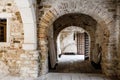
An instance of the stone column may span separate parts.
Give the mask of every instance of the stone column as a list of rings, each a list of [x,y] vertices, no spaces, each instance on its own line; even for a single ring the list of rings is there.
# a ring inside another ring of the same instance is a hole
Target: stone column
[[[23,24],[24,30],[24,40],[23,49],[26,50],[36,50],[37,46],[37,33],[36,30],[37,32],[36,27],[36,14],[35,10],[36,12],[35,4],[36,6],[35,2],[34,2],[31,0],[26,0],[22,1],[16,0],[15,1],[20,11],[21,16]]]
[[[38,60],[39,52],[37,50],[37,36],[36,21],[36,10],[35,6],[36,4],[36,0],[26,0],[22,1],[18,0],[15,0],[16,3],[19,9],[21,16],[23,25],[24,35],[24,41],[23,46],[22,46],[25,51],[24,53],[21,53],[20,58],[21,63],[20,66],[20,75],[23,77],[38,77],[39,67],[38,62],[39,64]]]

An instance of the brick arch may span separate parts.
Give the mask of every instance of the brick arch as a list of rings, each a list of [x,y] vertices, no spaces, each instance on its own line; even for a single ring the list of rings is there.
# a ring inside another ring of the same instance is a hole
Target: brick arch
[[[68,13],[70,14],[66,14],[56,19],[53,24],[53,30],[55,31],[54,34],[57,34],[55,36],[63,29],[70,26],[76,26],[80,27],[89,32],[89,30],[93,31],[93,33],[96,29],[97,24],[96,20],[95,20],[91,17],[88,15],[83,14],[79,13]]]
[[[97,22],[101,27],[104,33],[104,34],[109,35],[110,31],[109,33],[109,24],[112,20],[110,15],[109,17],[109,12],[105,11],[106,10],[102,7],[99,7],[99,5],[95,5],[90,3],[86,3],[86,4],[79,1],[78,2],[76,1],[62,1],[58,3],[52,7],[52,8],[45,12],[43,16],[41,17],[40,26],[39,24],[40,28],[40,35],[39,33],[40,37],[39,35],[40,42],[41,54],[43,54],[43,59],[44,59],[43,61],[46,61],[47,59],[47,55],[48,51],[47,44],[48,40],[47,42],[48,33],[50,29],[50,28],[54,27],[52,26],[55,20],[62,16],[66,14],[73,13],[78,13],[85,14],[91,16],[94,20],[98,21]],[[107,38],[103,41],[105,42],[104,47],[107,49],[106,43],[107,45],[109,38],[108,36],[104,37]],[[42,68],[43,71],[47,69],[48,68],[44,66],[44,68]],[[48,71],[44,72],[43,73],[43,74],[47,72]],[[81,3],[81,5],[78,4]],[[105,52],[104,50],[103,52]],[[45,63],[47,62],[43,62]]]

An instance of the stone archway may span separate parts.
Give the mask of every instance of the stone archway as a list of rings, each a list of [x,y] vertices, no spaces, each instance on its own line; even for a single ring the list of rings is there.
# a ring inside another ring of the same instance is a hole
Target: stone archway
[[[32,1],[34,0],[26,0],[22,1],[18,0],[15,0],[15,2],[17,5],[17,6],[19,9],[21,16],[23,24],[24,32],[24,44],[22,46],[24,50],[36,50],[37,48],[37,31],[36,28],[37,30],[36,25],[37,27],[36,22],[36,11],[35,13],[36,9],[36,0]]]
[[[55,42],[57,37],[57,36],[61,30],[67,27],[72,26],[77,26],[82,28],[88,32],[90,36],[90,40],[91,38],[90,42],[91,40],[90,45],[91,45],[90,50],[91,52],[89,53],[93,53],[93,50],[95,46],[94,47],[95,39],[95,33],[97,25],[97,22],[91,17],[87,15],[78,13],[68,13],[70,14],[66,14],[62,16],[55,20],[55,22],[53,24],[53,30],[55,31],[53,31]],[[90,60],[92,60],[91,58]]]
[[[47,39],[49,30],[52,26],[52,25],[56,19],[57,19],[62,16],[66,14],[73,13],[80,13],[85,14],[90,16],[97,21],[98,25],[100,25],[102,29],[105,36],[103,36],[104,40],[104,45],[103,43],[102,48],[106,48],[103,51],[103,60],[104,60],[102,64],[104,68],[103,67],[103,72],[107,74],[108,75],[109,75],[109,71],[108,74],[106,73],[107,71],[106,67],[109,67],[105,64],[109,64],[105,61],[107,61],[107,57],[105,56],[109,55],[108,50],[108,46],[110,46],[106,44],[109,44],[109,37],[112,37],[110,36],[109,36],[111,32],[108,31],[111,29],[109,29],[111,21],[112,21],[111,15],[107,15],[110,13],[106,11],[105,10],[103,7],[98,7],[98,5],[91,4],[90,2],[86,3],[82,3],[82,1],[60,1],[60,2],[53,6],[52,8],[45,12],[45,13],[42,17],[40,23],[40,35],[39,33],[40,46],[42,59],[41,66],[41,74],[45,74],[49,71],[46,70],[48,69],[47,66],[47,61],[48,63],[47,58],[48,50],[47,43],[48,43]],[[80,5],[81,3],[81,7]],[[112,47],[111,45],[110,47]]]

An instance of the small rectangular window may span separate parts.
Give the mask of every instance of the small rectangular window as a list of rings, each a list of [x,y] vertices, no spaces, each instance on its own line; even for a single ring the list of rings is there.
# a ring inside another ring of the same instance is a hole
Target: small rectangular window
[[[6,33],[7,35],[6,31],[6,28],[7,24],[6,26],[7,20],[5,19],[0,19],[0,42],[6,42],[6,37],[7,39]]]

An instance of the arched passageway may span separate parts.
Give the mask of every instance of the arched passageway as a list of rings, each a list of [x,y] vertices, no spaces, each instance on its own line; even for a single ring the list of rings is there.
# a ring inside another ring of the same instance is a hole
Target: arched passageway
[[[51,62],[51,67],[54,67],[57,61],[56,56],[57,49],[55,41],[57,36],[60,31],[67,27],[72,26],[76,26],[81,27],[87,31],[90,37],[90,55],[89,61],[92,61],[93,64],[99,62],[99,56],[102,56],[102,59],[100,63],[102,66],[102,70],[106,75],[111,76],[119,77],[120,71],[120,67],[119,52],[119,45],[120,41],[119,36],[119,1],[117,0],[84,0],[40,0],[36,2],[36,0],[26,0],[23,2],[19,0],[9,0],[6,2],[5,0],[1,0],[0,2],[3,3],[0,8],[1,12],[0,15],[1,19],[5,18],[7,22],[6,29],[1,28],[1,32],[2,34],[1,39],[5,34],[7,39],[5,43],[1,42],[0,44],[1,48],[1,59],[5,59],[1,61],[6,64],[6,65],[2,67],[9,66],[8,71],[12,74],[17,74],[24,77],[29,76],[34,77],[38,77],[40,71],[41,76],[42,75],[48,73],[48,61],[52,61]],[[48,54],[52,56],[51,60],[48,59]],[[50,48],[50,44],[54,44],[51,46]],[[98,55],[101,54],[103,55]]]
[[[63,15],[58,18],[48,27],[47,28],[48,30],[45,38],[41,38],[41,39],[45,40],[43,41],[48,40],[48,43],[49,47],[46,46],[49,53],[50,58],[49,60],[51,61],[49,61],[51,65],[52,69],[53,68],[56,66],[57,60],[57,47],[56,43],[57,37],[61,30],[62,30],[67,27],[72,26],[78,26],[82,28],[88,32],[90,37],[90,53],[89,51],[90,56],[89,54],[90,58],[89,61],[91,61],[95,63],[96,63],[100,62],[98,61],[101,60],[99,56],[97,55],[99,55],[98,48],[96,48],[98,44],[102,49],[103,47],[106,48],[99,53],[102,54],[100,53],[104,54],[104,52],[107,52],[107,48],[106,43],[108,43],[109,37],[110,36],[104,36],[104,33],[107,35],[109,35],[109,32],[107,30],[109,29],[103,30],[108,27],[106,27],[98,23],[95,19],[88,15],[80,13],[69,13],[64,15]],[[102,64],[102,60],[100,64],[103,66]],[[107,34],[106,34],[105,32],[107,32]],[[104,42],[105,44],[102,43]],[[43,47],[42,45],[41,48]],[[47,59],[47,54],[46,57]],[[42,34],[44,34],[43,32]],[[107,38],[104,38],[105,37]]]
[[[56,43],[57,37],[61,30],[62,30],[67,27],[72,26],[78,26],[84,29],[89,33],[90,37],[90,50],[89,54],[90,58],[89,60],[97,64],[98,62],[99,64],[99,60],[101,60],[99,56],[98,57],[99,53],[101,56],[102,54],[101,52],[103,51],[99,51],[98,48],[96,48],[98,44],[101,48],[103,41],[103,34],[99,34],[102,32],[103,32],[103,30],[101,26],[99,25],[98,24],[96,20],[95,20],[91,17],[87,15],[78,13],[69,13],[71,14],[66,14],[62,16],[55,20],[54,24],[53,22],[53,27],[51,29],[49,33],[49,38],[48,36],[49,43],[48,43],[50,46],[48,50],[49,50],[50,57],[51,59],[50,58],[51,67],[54,68],[57,62],[57,45]],[[50,38],[51,37],[53,38]]]
[[[94,43],[95,39],[95,35],[94,34],[96,30],[97,22],[89,16],[82,14],[77,13],[73,14],[67,14],[62,16],[55,21],[53,25],[54,33],[54,37],[56,42],[57,36],[61,30],[67,27],[72,26],[78,26],[84,29],[84,31],[85,29],[87,33],[88,32],[90,37],[92,38],[90,38],[91,40],[90,44],[91,43],[90,45],[92,46],[89,48],[93,49],[90,51],[93,51]]]
[[[71,27],[67,27],[60,31],[59,35],[58,36],[56,41],[55,39],[55,44],[57,48],[57,53],[56,51],[57,57],[57,64],[54,69],[49,68],[49,71],[52,72],[73,73],[99,73],[101,72],[99,68],[99,70],[95,70],[93,66],[91,64],[89,60],[89,55],[90,57],[89,50],[90,46],[89,45],[89,36],[87,32],[83,29],[79,27],[73,26],[69,26]]]

